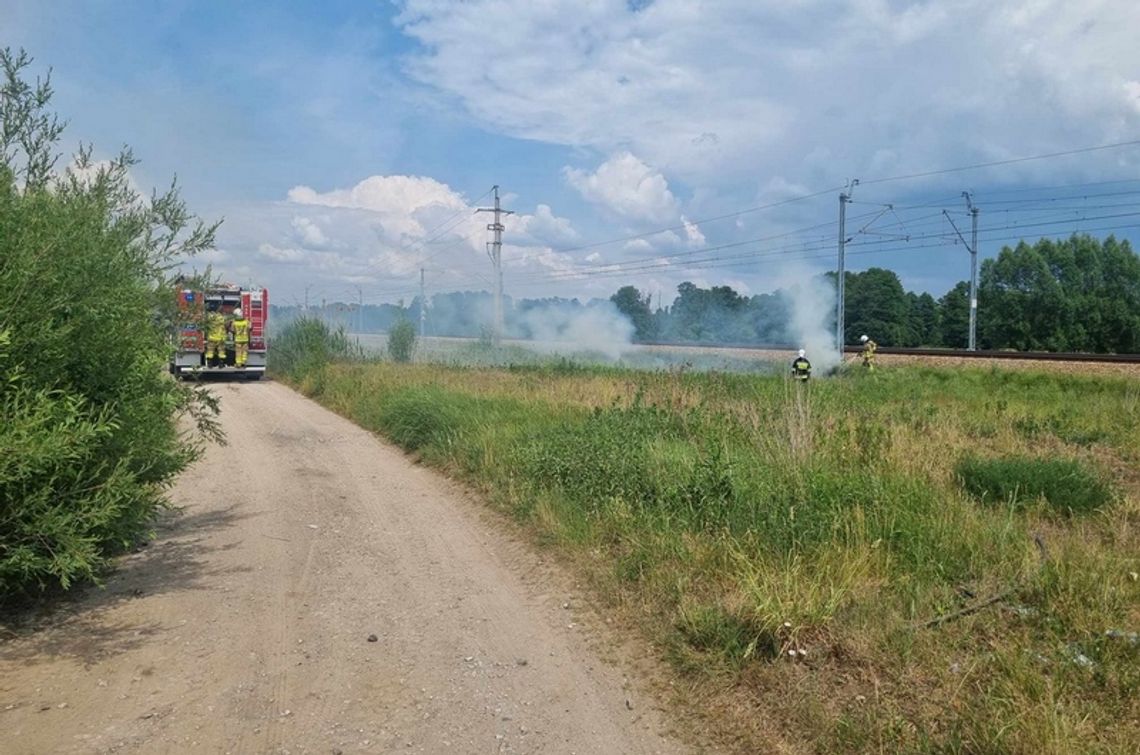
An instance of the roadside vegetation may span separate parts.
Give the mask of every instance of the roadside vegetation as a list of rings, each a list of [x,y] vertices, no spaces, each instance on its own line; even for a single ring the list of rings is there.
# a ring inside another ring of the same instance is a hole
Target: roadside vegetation
[[[333,362],[291,377],[298,389],[416,454],[421,461],[468,482],[583,570],[601,601],[663,649],[680,679],[682,703],[704,712],[708,726],[742,752],[1133,752],[1140,731],[1140,387],[1134,380],[1003,370],[913,368],[841,375],[800,387],[780,376],[621,370],[564,362],[512,367]]]
[[[171,481],[197,454],[194,438],[180,432],[177,419],[188,412],[205,434],[217,437],[212,398],[204,392],[176,384],[165,372],[174,295],[170,277],[174,262],[212,245],[214,227],[201,223],[187,211],[175,188],[145,199],[133,191],[129,171],[135,160],[127,150],[110,161],[95,161],[90,147],[82,147],[68,166],[59,165],[58,145],[64,127],[48,110],[52,91],[48,80],[27,83],[28,56],[4,48],[0,53],[0,603],[98,578],[109,557],[144,537]]]

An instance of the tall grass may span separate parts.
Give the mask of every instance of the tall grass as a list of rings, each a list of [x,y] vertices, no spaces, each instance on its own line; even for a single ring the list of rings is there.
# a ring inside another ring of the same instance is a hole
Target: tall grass
[[[1085,513],[1109,505],[1114,497],[1113,487],[1103,474],[1087,463],[1074,459],[1007,457],[987,459],[968,454],[957,465],[955,470],[966,490],[983,502],[1022,505],[1042,498],[1056,509],[1069,513]]]
[[[1140,593],[1130,574],[1139,570],[1137,479],[1131,470],[1140,442],[1136,387],[1130,381],[985,371],[900,370],[792,385],[784,378],[680,371],[661,373],[547,366],[499,369],[379,364],[331,366],[309,393],[439,467],[479,485],[492,501],[530,526],[540,540],[575,556],[599,594],[637,621],[687,678],[700,706],[745,749],[802,751],[1129,752],[1140,731],[1137,721],[1137,648],[1103,632],[1137,629]],[[1067,484],[1060,507],[1028,504],[1057,494]],[[981,610],[969,610],[994,595],[1005,597]],[[1044,487],[1028,487],[1038,473],[1046,474]],[[1073,495],[1094,490],[1086,506]]]
[[[273,337],[270,366],[274,374],[296,380],[314,375],[335,361],[343,361],[357,356],[360,350],[347,336],[343,328],[335,329],[319,318],[301,317],[289,322],[281,332]]]

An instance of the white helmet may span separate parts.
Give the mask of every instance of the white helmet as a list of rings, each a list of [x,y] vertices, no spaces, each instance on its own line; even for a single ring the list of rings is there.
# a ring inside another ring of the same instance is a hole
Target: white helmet
[[[800,349],[798,352],[798,356],[802,358],[803,357],[805,357],[806,353],[804,349]]]
[[[869,340],[868,336],[864,334],[860,336],[860,341],[865,342]]]
[[[239,307],[234,309],[233,314],[236,318],[241,318],[243,315],[242,309]]]

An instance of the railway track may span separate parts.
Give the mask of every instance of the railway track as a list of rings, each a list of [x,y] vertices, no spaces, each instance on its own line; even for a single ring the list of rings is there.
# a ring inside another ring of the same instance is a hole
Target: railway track
[[[934,348],[908,348],[879,346],[876,354],[936,358],[1024,361],[1037,361],[1120,364],[1140,364],[1140,354],[1094,354],[1090,353],[994,350],[978,350]],[[794,354],[798,346],[783,344],[754,344],[723,342],[681,343],[658,341],[639,341],[631,344],[635,347],[649,347],[699,351],[715,349]],[[439,342],[465,343],[479,340],[473,337],[453,336],[429,336],[427,340]],[[382,348],[386,342],[386,334],[353,334],[357,338],[375,340],[375,347]],[[525,340],[504,339],[504,343],[526,347],[535,342]],[[844,348],[845,354],[859,354],[862,346],[851,345]]]
[[[1140,364],[1140,354],[1093,354],[1089,353],[992,350],[972,350],[962,349],[883,347],[879,346],[876,353],[880,355],[889,355],[977,359],[997,359],[1008,360]],[[794,353],[798,347],[789,345],[722,343],[681,344],[655,341],[651,342],[638,342],[634,345],[686,349],[730,349],[756,351],[773,351]],[[862,350],[862,346],[844,346],[845,354],[859,354]]]
[[[1133,364],[1140,363],[1140,354],[1097,354],[1066,352],[1025,352],[993,350],[937,349],[879,347],[876,353],[918,356],[955,358],[996,359],[1030,361],[1087,362],[1110,363],[1126,363]],[[844,353],[860,353],[861,347],[847,346]]]

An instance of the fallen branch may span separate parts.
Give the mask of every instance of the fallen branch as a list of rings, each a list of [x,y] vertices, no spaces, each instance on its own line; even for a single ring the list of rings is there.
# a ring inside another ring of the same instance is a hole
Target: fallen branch
[[[961,618],[998,603],[1013,595],[1018,589],[1020,585],[1015,585],[984,600],[956,611],[939,616],[921,623],[912,625],[912,630],[930,628]],[[1033,539],[1041,558],[1039,569],[1051,560],[1048,550],[1042,536],[1034,533]]]
[[[980,602],[951,613],[945,614],[916,625],[912,628],[920,629],[933,627],[965,616],[971,614],[1002,601],[1014,594],[1018,588],[1014,587],[997,594]]]

